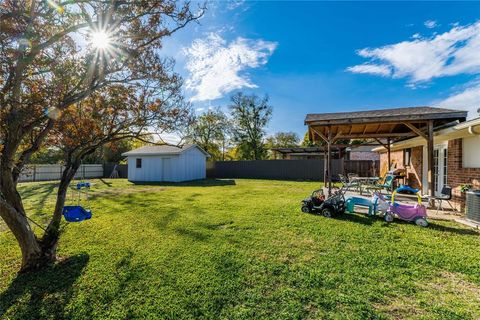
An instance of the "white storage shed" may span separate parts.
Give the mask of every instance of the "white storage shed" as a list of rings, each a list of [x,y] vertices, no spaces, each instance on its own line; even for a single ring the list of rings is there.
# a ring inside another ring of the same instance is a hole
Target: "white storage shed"
[[[121,154],[128,158],[128,180],[134,182],[176,182],[196,180],[206,178],[206,159],[210,155],[197,145],[185,145],[181,147],[166,145],[158,146],[146,146]]]

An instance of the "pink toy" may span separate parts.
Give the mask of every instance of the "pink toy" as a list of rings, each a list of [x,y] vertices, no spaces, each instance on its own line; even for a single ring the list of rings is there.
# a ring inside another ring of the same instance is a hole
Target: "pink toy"
[[[391,201],[387,211],[384,216],[385,221],[392,222],[395,216],[402,220],[408,221],[412,221],[419,226],[426,227],[428,226],[427,215],[426,207],[422,204],[422,200],[418,189],[414,189],[408,186],[401,186],[392,193]],[[397,191],[406,190],[416,193],[418,199],[418,203],[414,205],[410,205],[395,203],[395,196]]]

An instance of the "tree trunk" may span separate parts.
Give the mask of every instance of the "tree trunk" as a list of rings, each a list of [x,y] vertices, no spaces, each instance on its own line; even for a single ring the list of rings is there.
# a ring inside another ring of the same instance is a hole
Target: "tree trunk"
[[[21,272],[38,268],[45,263],[42,253],[42,250],[35,235],[28,222],[24,213],[19,212],[7,202],[2,200],[0,207],[0,215],[14,235],[18,242],[21,250],[22,256]]]
[[[38,239],[31,228],[22,204],[21,198],[16,189],[16,185],[13,181],[13,176],[10,170],[4,167],[0,168],[1,172],[0,215],[14,235],[20,247],[22,255],[22,262],[20,272],[25,272],[41,268],[56,261],[56,254],[60,232],[60,224],[68,187],[77,170],[80,165],[74,164],[67,167],[62,176],[57,194],[57,199],[54,213],[51,221],[42,238]]]
[[[17,192],[16,185],[13,178],[11,161],[5,158],[0,163],[0,215],[14,235],[18,242],[22,253],[22,260],[21,271],[32,269],[37,267],[42,262],[42,255],[40,246],[35,235],[28,222],[19,193]]]
[[[57,194],[57,199],[55,209],[51,220],[40,242],[44,255],[49,257],[52,259],[56,259],[56,252],[60,235],[60,227],[61,219],[67,195],[68,187],[75,174],[78,169],[79,165],[67,165],[62,175]]]

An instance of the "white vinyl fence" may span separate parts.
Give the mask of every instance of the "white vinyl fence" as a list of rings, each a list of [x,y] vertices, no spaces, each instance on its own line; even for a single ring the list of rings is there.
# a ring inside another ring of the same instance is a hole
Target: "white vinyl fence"
[[[51,165],[45,164],[37,165],[33,164],[25,167],[22,171],[19,180],[21,182],[43,181],[54,180],[60,180],[65,166],[59,165]],[[102,164],[85,164],[80,166],[75,176],[76,179],[86,178],[99,178],[103,177],[104,170]]]

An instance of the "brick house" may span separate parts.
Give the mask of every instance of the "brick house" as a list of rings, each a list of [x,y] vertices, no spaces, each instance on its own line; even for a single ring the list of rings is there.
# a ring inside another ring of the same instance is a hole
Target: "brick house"
[[[453,195],[452,202],[457,210],[463,210],[465,203],[465,195],[460,192],[460,187],[465,184],[472,184],[476,189],[480,188],[480,117],[472,120],[436,129],[434,133],[434,162],[435,192],[439,194],[443,186],[447,185],[453,188]],[[413,187],[420,188],[426,195],[427,191],[427,169],[426,165],[427,161],[426,140],[419,137],[396,142],[391,145],[391,165],[387,164],[387,153],[384,147],[374,149],[380,153],[380,170],[383,176],[391,167],[405,169],[406,175],[405,183]]]

